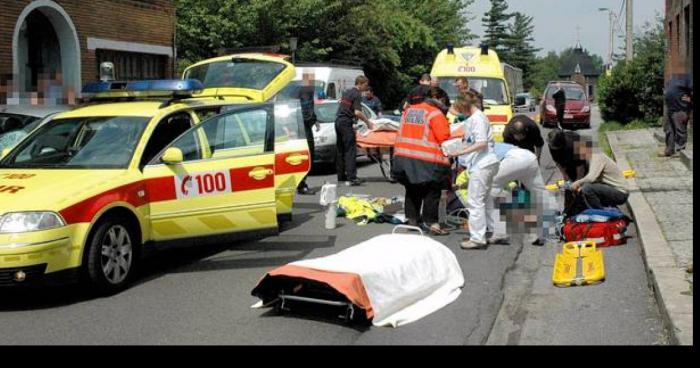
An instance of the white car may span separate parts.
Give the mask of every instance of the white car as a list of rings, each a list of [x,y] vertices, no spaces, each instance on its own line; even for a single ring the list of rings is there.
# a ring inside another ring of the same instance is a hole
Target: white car
[[[526,110],[524,111],[532,112],[536,111],[536,104],[535,100],[530,93],[521,93],[517,94],[514,100],[514,109],[517,111],[521,111]]]
[[[313,130],[315,147],[314,159],[314,163],[331,163],[336,161],[336,143],[337,141],[335,129],[335,122],[337,113],[339,106],[339,101],[335,100],[326,100],[316,103],[315,108],[316,116],[320,126],[320,131]],[[362,107],[363,113],[371,120],[378,120],[378,115],[363,103]]]

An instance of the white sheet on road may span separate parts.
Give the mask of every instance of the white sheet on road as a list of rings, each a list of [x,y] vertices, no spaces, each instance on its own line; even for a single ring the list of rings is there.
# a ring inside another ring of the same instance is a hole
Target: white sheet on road
[[[457,299],[464,284],[463,274],[455,255],[441,243],[424,236],[401,234],[393,234],[376,237],[331,256],[295,262],[290,265],[326,271],[358,274],[362,280],[374,311],[373,325],[378,326],[389,326],[396,327],[416,321],[442,308]]]

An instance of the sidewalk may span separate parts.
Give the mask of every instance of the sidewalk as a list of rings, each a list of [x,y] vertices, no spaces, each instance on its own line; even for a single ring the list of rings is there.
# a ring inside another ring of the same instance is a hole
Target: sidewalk
[[[692,345],[692,275],[685,274],[686,267],[693,262],[693,173],[678,159],[658,158],[657,153],[663,148],[654,136],[654,130],[646,129],[633,131],[609,132],[607,134],[615,159],[623,170],[632,169],[637,171],[637,177],[629,181],[631,191],[629,205],[636,222],[646,261],[650,279],[663,314],[667,317],[667,323],[674,342],[684,345]]]

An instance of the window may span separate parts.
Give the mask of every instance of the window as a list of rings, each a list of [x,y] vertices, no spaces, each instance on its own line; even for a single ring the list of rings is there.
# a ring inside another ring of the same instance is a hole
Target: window
[[[184,161],[192,161],[207,158],[224,158],[257,155],[273,149],[271,144],[267,144],[268,140],[266,134],[268,128],[271,124],[272,117],[267,108],[254,108],[216,116],[202,123],[198,127],[191,130],[176,140],[171,146],[180,149],[183,153]],[[200,141],[205,143],[202,148]]]
[[[240,58],[235,58],[230,61],[213,62],[194,67],[190,69],[186,72],[185,79],[196,79],[202,82],[205,88],[222,87],[253,89],[259,90],[263,89],[271,82],[286,68],[286,64],[280,63]]]
[[[115,69],[115,79],[120,80],[133,80],[162,79],[166,79],[167,62],[168,56],[116,51],[101,49],[97,49],[96,54],[97,61],[96,66],[99,79],[99,65],[103,62],[110,62],[114,63]]]
[[[337,97],[336,87],[335,83],[329,83],[328,85],[328,89],[327,98],[330,99],[334,100],[338,98]]]
[[[151,135],[151,137],[144,150],[140,164],[141,168],[149,162],[168,145],[174,141],[178,137],[192,127],[193,123],[191,117],[188,113],[176,113],[178,114],[171,115],[161,120],[156,127]]]

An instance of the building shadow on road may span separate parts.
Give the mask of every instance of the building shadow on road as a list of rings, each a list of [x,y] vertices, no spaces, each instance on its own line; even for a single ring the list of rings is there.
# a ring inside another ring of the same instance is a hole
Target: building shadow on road
[[[272,268],[303,259],[316,249],[334,247],[336,240],[336,236],[300,235],[292,235],[283,234],[261,240],[257,239],[224,243],[181,247],[156,250],[143,259],[140,269],[129,288],[134,288],[170,274],[174,274],[259,268]],[[19,311],[55,308],[103,298],[107,299],[111,296],[100,297],[94,294],[86,287],[80,284],[10,289],[0,290],[0,311]],[[292,252],[291,254],[279,255],[279,252]]]

